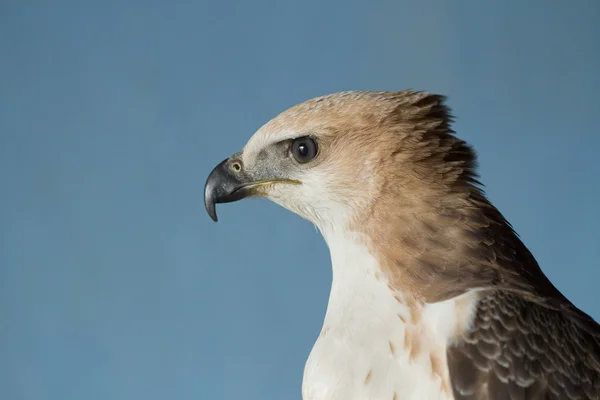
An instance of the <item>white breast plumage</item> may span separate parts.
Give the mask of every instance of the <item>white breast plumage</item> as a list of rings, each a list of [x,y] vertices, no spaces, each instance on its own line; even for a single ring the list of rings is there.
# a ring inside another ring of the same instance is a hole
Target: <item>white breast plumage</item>
[[[401,293],[394,292],[389,288],[376,260],[362,243],[359,237],[346,233],[339,232],[335,234],[325,234],[331,252],[333,267],[333,280],[328,307],[321,333],[314,346],[305,367],[302,392],[304,400],[334,400],[371,399],[376,400],[453,399],[446,363],[446,345],[456,328],[467,321],[458,321],[466,315],[464,311],[465,304],[472,309],[473,301],[462,301],[455,299],[433,305],[413,306]]]

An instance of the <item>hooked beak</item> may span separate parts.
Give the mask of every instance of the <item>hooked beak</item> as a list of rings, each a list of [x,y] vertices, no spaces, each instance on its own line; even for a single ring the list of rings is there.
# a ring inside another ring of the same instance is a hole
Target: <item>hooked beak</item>
[[[248,192],[247,188],[252,183],[235,173],[241,171],[241,165],[238,161],[232,162],[232,158],[228,158],[217,165],[209,175],[205,184],[204,198],[205,206],[207,212],[213,221],[217,222],[216,207],[216,203],[225,203],[240,200],[248,196]]]
[[[217,222],[216,203],[225,203],[237,201],[251,196],[261,194],[257,189],[276,183],[288,183],[299,184],[300,182],[292,180],[282,179],[262,179],[256,180],[251,178],[243,169],[241,161],[234,156],[218,164],[209,175],[205,184],[204,197],[205,207],[207,212],[213,221]]]

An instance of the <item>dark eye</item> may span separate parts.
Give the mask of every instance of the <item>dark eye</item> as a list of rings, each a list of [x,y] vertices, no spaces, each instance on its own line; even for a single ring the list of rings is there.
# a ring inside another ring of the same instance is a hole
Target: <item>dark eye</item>
[[[298,163],[306,163],[310,161],[315,158],[318,152],[318,147],[316,141],[306,135],[305,137],[302,137],[294,139],[291,150],[293,156]]]

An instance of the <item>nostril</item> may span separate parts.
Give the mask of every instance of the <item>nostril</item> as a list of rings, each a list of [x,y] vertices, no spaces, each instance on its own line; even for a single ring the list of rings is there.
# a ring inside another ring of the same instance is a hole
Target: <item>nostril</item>
[[[231,166],[234,171],[237,172],[241,171],[241,164],[238,162],[233,162]]]

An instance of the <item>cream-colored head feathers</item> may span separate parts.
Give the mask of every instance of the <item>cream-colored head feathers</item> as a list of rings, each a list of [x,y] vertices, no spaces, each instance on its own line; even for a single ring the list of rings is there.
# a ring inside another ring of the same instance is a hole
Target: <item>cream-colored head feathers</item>
[[[261,152],[272,144],[305,135],[313,135],[319,146],[319,153],[315,160],[286,172],[303,184],[298,186],[271,186],[266,196],[306,218],[325,231],[333,227],[348,229],[350,223],[364,223],[364,219],[375,217],[372,206],[392,195],[396,204],[401,202],[411,206],[422,204],[425,197],[435,196],[437,190],[448,191],[461,178],[469,179],[472,168],[473,155],[463,142],[455,138],[449,129],[449,115],[443,103],[443,97],[420,92],[403,91],[399,92],[342,92],[310,100],[288,109],[266,124],[250,139],[242,154],[245,165],[250,169]]]

